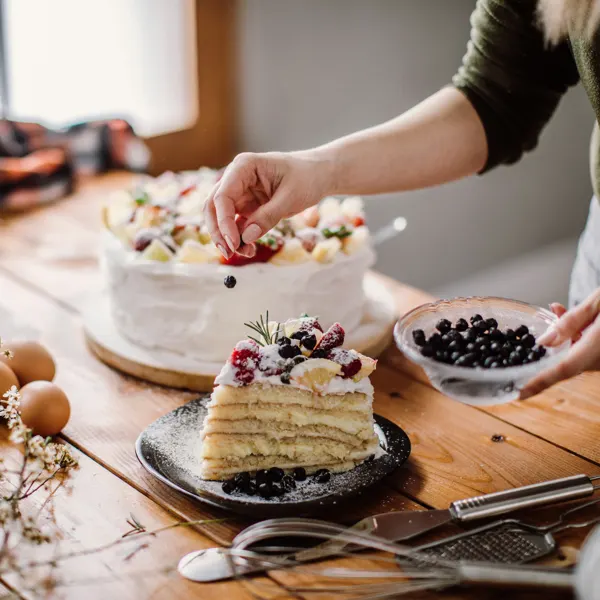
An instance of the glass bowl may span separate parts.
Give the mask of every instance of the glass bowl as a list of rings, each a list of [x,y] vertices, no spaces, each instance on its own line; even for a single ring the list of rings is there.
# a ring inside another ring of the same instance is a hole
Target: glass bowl
[[[515,329],[524,324],[537,339],[549,326],[557,321],[557,317],[548,310],[519,301],[495,297],[468,297],[439,301],[417,307],[399,320],[394,329],[394,339],[399,349],[411,360],[423,368],[434,387],[446,395],[463,403],[482,406],[506,403],[518,399],[520,389],[538,373],[557,363],[569,349],[570,342],[565,342],[561,346],[547,349],[547,354],[539,361],[518,366],[494,369],[472,368],[441,363],[422,355],[419,348],[414,342],[412,332],[417,329],[423,329],[427,337],[434,333],[436,324],[442,317],[454,323],[461,318],[467,319],[478,313],[485,319],[494,317],[498,322],[498,327],[503,330],[507,328]]]

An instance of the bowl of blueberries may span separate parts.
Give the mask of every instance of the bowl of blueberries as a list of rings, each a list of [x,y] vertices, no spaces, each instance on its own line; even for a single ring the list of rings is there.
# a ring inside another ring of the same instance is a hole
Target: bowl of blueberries
[[[568,350],[570,343],[566,342],[559,347],[547,348],[539,345],[536,340],[558,319],[551,311],[519,301],[494,297],[467,297],[440,301],[420,306],[405,315],[395,326],[394,337],[398,348],[411,360],[423,368],[434,387],[446,395],[463,403],[483,406],[510,402],[518,398],[520,389],[538,373],[559,361]]]

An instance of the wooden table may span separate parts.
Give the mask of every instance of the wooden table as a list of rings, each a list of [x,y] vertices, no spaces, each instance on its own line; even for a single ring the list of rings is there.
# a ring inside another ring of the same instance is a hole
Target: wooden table
[[[43,342],[54,353],[58,366],[57,382],[66,391],[72,402],[72,419],[61,437],[80,454],[80,468],[73,474],[71,492],[58,492],[57,516],[66,549],[87,549],[114,540],[130,528],[125,521],[132,515],[149,529],[179,521],[228,517],[227,521],[173,529],[128,560],[122,547],[65,562],[58,569],[59,582],[52,598],[166,598],[239,599],[252,597],[241,583],[191,584],[173,572],[178,559],[189,550],[227,544],[248,522],[189,500],[173,492],[146,473],[135,458],[134,442],[139,433],[158,417],[195,397],[190,393],[166,389],[124,376],[100,363],[85,346],[79,311],[103,288],[95,254],[100,230],[99,205],[108,191],[126,185],[130,175],[118,174],[89,180],[69,199],[21,216],[8,218],[0,223],[0,333],[7,338],[18,333]],[[600,374],[586,374],[526,402],[485,409],[473,408],[450,400],[430,387],[420,372],[408,366],[397,352],[390,350],[382,358],[374,378],[376,411],[405,428],[413,443],[413,454],[407,465],[351,505],[339,508],[333,518],[348,521],[370,514],[394,510],[447,507],[452,500],[578,473],[600,474]],[[387,283],[396,297],[400,313],[430,299],[427,294],[373,274]],[[291,575],[274,572],[258,580],[273,597],[284,592],[283,586],[293,580]],[[581,543],[585,531],[559,538],[564,552],[554,560],[566,562]],[[482,593],[457,592],[451,598],[482,597]],[[24,589],[12,590],[28,598]],[[2,582],[11,589],[15,582]],[[491,438],[503,436],[499,443]]]

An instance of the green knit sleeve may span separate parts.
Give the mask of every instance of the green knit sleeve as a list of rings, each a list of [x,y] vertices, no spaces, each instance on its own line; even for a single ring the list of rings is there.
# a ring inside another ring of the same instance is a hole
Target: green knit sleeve
[[[487,136],[489,152],[484,172],[498,165],[517,162],[525,152],[535,148],[542,130],[551,117],[565,91],[580,80],[568,42],[548,48],[536,21],[536,0],[479,0],[471,17],[471,37],[461,66],[452,83],[467,96],[481,119]]]

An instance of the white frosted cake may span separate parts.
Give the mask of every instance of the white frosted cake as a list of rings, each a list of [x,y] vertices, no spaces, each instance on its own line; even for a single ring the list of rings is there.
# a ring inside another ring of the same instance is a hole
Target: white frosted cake
[[[133,189],[117,193],[108,201],[103,214],[105,230],[102,258],[113,319],[119,332],[133,343],[147,349],[180,354],[197,361],[219,363],[225,361],[235,343],[245,335],[243,324],[268,307],[273,319],[283,320],[291,314],[316,314],[325,328],[338,320],[344,323],[349,334],[359,326],[365,311],[364,275],[375,260],[360,198],[325,198],[319,206],[284,221],[258,241],[256,257],[249,259],[236,254],[229,261],[222,257],[210,239],[202,215],[204,202],[218,178],[218,171],[202,169],[182,174],[166,173],[155,179],[148,178]],[[223,284],[226,277],[235,278],[235,290]]]
[[[217,379],[201,434],[202,441],[200,474],[204,479],[223,480],[237,474],[272,469],[288,472],[300,467],[307,473],[325,470],[332,472],[347,471],[377,452],[379,447],[372,411],[373,389],[368,376],[375,370],[376,361],[355,351],[341,348],[345,337],[344,329],[336,322],[325,333],[317,319],[306,317],[290,320],[281,325],[268,322],[268,318],[252,325],[255,337],[238,342]]]

